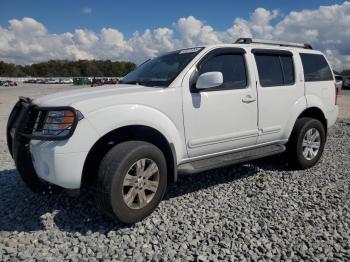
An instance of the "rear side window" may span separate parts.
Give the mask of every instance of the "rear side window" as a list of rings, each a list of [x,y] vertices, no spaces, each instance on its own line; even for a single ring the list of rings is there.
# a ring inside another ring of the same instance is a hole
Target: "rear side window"
[[[294,72],[294,68],[293,59],[291,55],[268,54],[260,53],[255,53],[255,57],[257,65],[260,82],[261,86],[265,87],[274,86],[292,85],[295,81]]]
[[[294,71],[293,60],[291,56],[280,56],[280,59],[282,67],[283,75],[284,79],[284,83],[285,85],[289,85],[294,84],[295,80],[294,77]]]
[[[313,54],[305,54],[301,53],[300,55],[302,62],[303,65],[305,82],[322,81],[334,81],[333,76],[330,68],[326,60],[323,55]]]
[[[202,73],[217,71],[222,73],[223,77],[223,85],[218,88],[225,89],[238,89],[245,88],[247,85],[246,69],[245,62],[244,58],[242,54],[222,54],[213,57],[205,61],[200,65],[199,74],[204,74]]]

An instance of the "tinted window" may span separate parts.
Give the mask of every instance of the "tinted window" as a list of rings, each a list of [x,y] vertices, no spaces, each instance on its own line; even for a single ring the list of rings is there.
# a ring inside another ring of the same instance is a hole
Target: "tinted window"
[[[284,84],[285,84],[289,85],[294,83],[295,82],[294,75],[295,75],[294,72],[293,60],[291,56],[280,56],[281,63],[282,67],[284,80]]]
[[[306,82],[317,81],[329,81],[333,80],[333,78],[331,70],[327,62],[323,56],[322,55],[312,54],[300,54],[304,70],[304,74],[305,80]]]
[[[199,74],[204,74],[202,73],[217,71],[223,73],[223,85],[218,88],[229,89],[236,89],[243,88],[247,86],[246,70],[244,58],[242,54],[223,54],[211,58],[205,61],[200,65]]]
[[[267,54],[263,54],[257,53],[255,57],[258,69],[259,77],[261,86],[267,87],[270,86],[276,86],[289,85],[294,83],[294,69],[292,56],[280,55]]]

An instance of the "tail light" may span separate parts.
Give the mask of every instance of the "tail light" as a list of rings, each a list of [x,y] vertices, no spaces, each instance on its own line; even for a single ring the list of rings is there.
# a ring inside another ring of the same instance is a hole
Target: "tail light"
[[[335,105],[339,104],[338,103],[339,89],[335,83]]]

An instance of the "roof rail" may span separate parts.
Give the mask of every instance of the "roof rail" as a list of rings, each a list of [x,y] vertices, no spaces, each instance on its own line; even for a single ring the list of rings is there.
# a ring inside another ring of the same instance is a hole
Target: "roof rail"
[[[311,45],[309,44],[305,44],[289,42],[278,41],[270,40],[255,39],[249,38],[240,38],[235,41],[235,44],[249,44],[253,43],[260,44],[271,45],[287,47],[294,47],[308,49],[313,49]]]

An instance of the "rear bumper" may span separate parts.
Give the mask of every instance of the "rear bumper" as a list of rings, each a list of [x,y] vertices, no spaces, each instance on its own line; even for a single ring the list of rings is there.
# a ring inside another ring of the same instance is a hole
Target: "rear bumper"
[[[327,115],[327,122],[328,128],[329,128],[334,125],[337,119],[339,112],[339,107],[337,106],[335,106],[333,111],[328,112]]]

